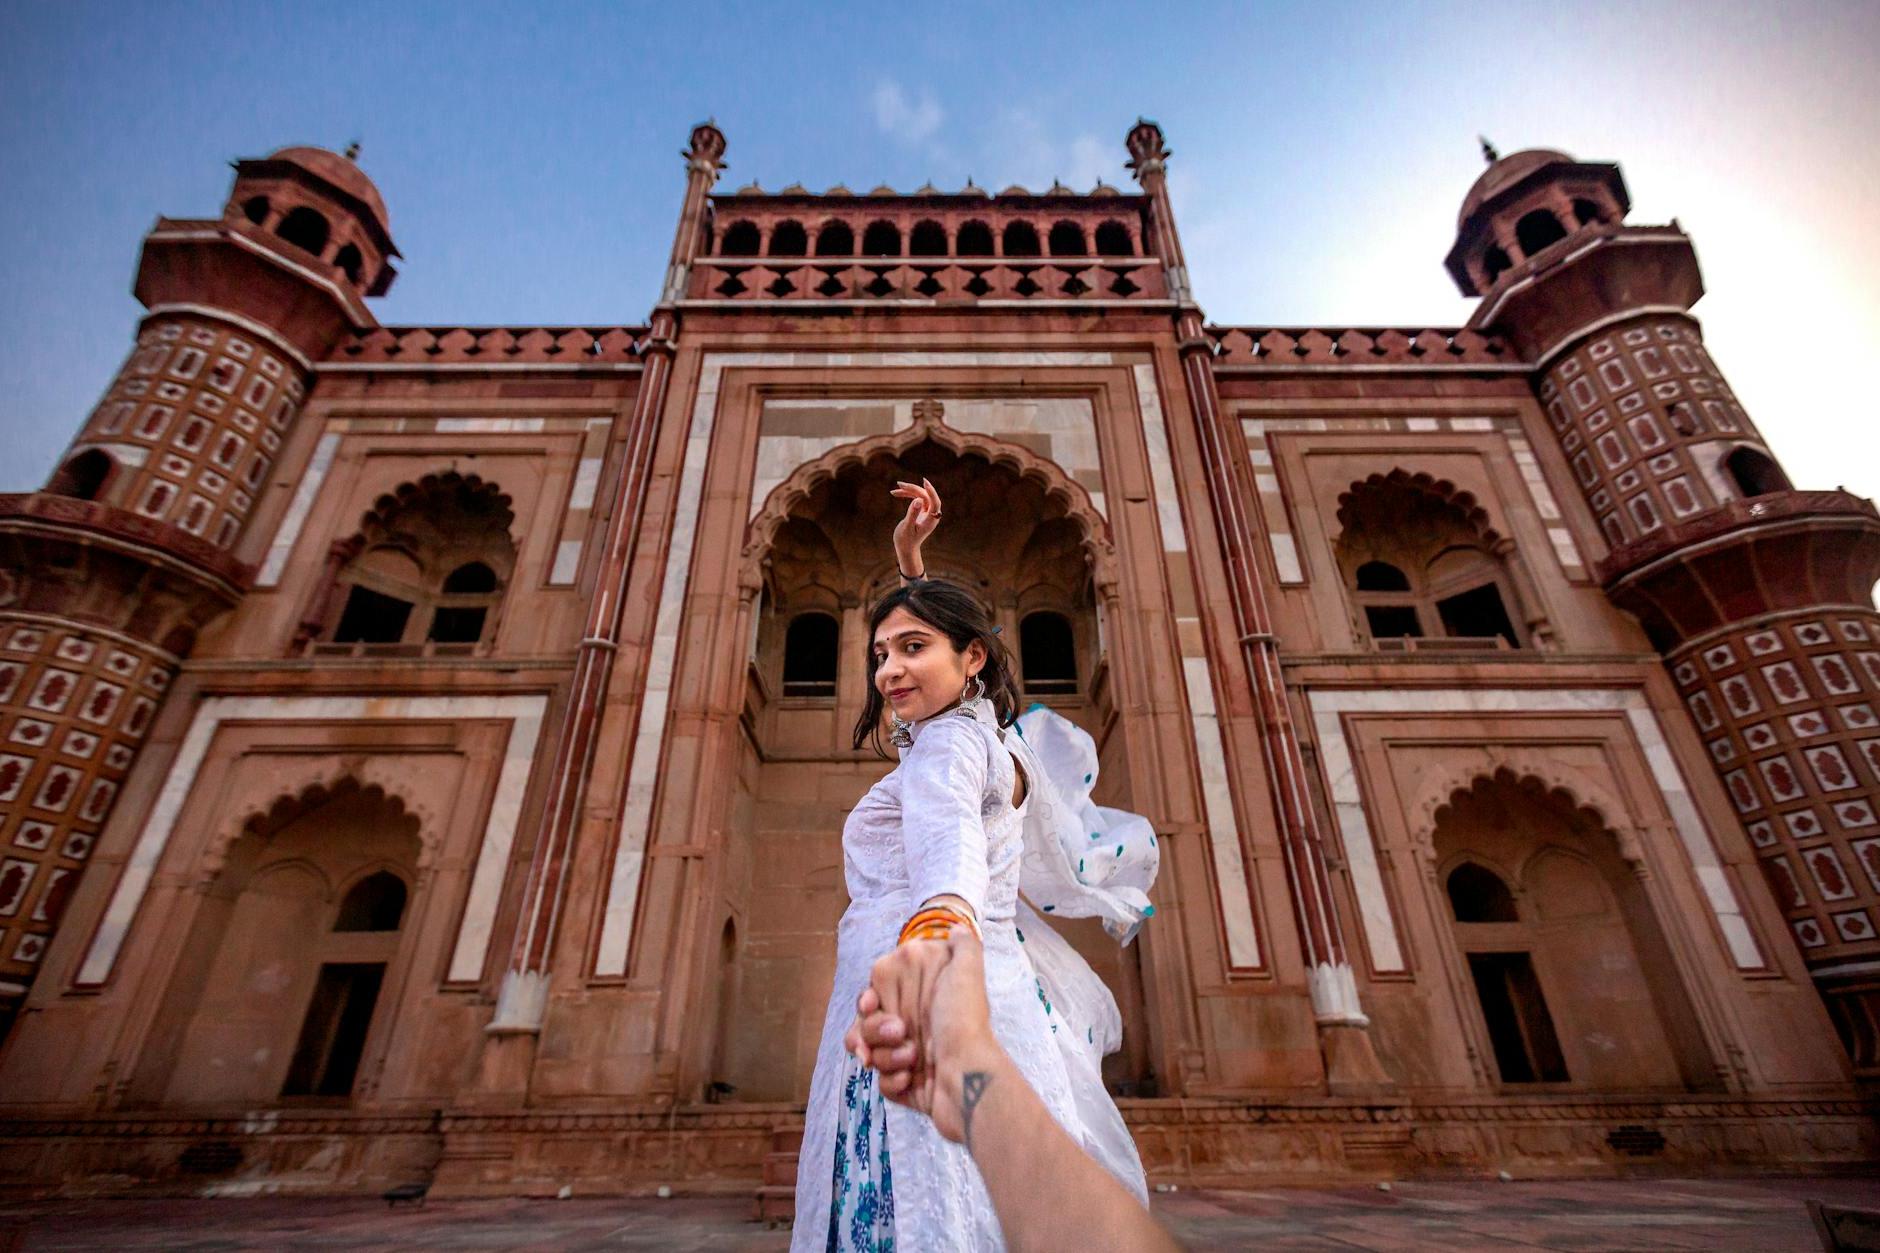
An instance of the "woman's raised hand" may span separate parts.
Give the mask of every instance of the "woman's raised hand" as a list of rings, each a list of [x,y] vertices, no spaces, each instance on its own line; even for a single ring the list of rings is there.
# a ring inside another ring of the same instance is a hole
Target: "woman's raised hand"
[[[937,528],[941,513],[941,502],[937,492],[924,477],[918,485],[900,480],[890,494],[894,497],[909,501],[907,511],[893,532],[893,541],[898,567],[903,574],[912,577],[925,575],[920,552],[921,546]]]

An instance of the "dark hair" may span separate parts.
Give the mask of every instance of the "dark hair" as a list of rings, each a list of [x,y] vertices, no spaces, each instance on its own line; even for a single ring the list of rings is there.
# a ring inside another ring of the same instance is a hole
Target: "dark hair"
[[[915,617],[946,636],[956,651],[963,652],[976,640],[985,648],[986,660],[979,674],[988,700],[992,701],[1000,727],[1015,723],[1019,710],[1019,694],[1012,659],[985,609],[974,595],[959,585],[935,579],[921,579],[891,591],[875,604],[868,616],[866,665],[867,671],[866,705],[854,728],[853,747],[859,749],[872,737],[878,755],[887,756],[880,737],[885,701],[874,682],[879,662],[874,650],[874,635],[882,621],[898,607],[904,607]]]

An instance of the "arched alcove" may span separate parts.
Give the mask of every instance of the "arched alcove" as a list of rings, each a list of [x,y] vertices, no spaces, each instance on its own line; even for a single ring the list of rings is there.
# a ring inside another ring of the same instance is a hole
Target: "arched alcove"
[[[281,796],[240,825],[191,916],[183,947],[131,1085],[131,1102],[167,1107],[271,1105],[304,1098],[330,1102],[355,1100],[398,1012],[390,999],[415,903],[410,897],[422,851],[417,821],[397,796],[349,777]]]
[[[1430,847],[1435,863],[1433,910],[1448,933],[1464,1034],[1480,1042],[1492,1086],[1513,1089],[1552,1085],[1595,1092],[1708,1089],[1718,1080],[1655,904],[1600,813],[1537,778],[1500,770],[1477,776],[1436,809]]]
[[[293,209],[284,216],[276,229],[277,237],[316,257],[323,255],[330,236],[330,226],[328,220],[316,210],[306,206],[300,206]]]
[[[1752,497],[1794,490],[1792,484],[1778,463],[1764,452],[1748,445],[1741,445],[1732,450],[1723,460],[1724,468],[1743,497]]]

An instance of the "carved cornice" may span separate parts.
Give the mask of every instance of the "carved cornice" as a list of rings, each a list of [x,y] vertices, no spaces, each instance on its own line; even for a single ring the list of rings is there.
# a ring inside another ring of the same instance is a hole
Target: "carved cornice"
[[[1728,502],[1682,523],[1630,541],[1612,550],[1596,567],[1595,574],[1609,589],[1656,559],[1739,530],[1748,531],[1799,518],[1819,518],[1828,523],[1880,524],[1880,514],[1873,502],[1844,491],[1790,491]]]
[[[145,517],[95,501],[42,493],[0,494],[0,526],[13,519],[40,521],[83,530],[112,541],[120,550],[135,553],[152,550],[164,556],[179,559],[203,573],[230,600],[236,599],[251,584],[256,568],[172,524]]]

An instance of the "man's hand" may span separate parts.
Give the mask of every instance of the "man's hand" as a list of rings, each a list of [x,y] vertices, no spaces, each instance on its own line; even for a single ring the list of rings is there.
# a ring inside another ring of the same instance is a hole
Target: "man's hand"
[[[975,1085],[982,1085],[1002,1055],[991,1030],[981,943],[968,929],[960,928],[945,942],[915,942],[901,946],[876,963],[869,986],[858,999],[858,1016],[846,1039],[850,1051],[877,1071],[879,1089],[885,1096],[929,1116],[944,1137],[957,1143],[966,1140]]]

